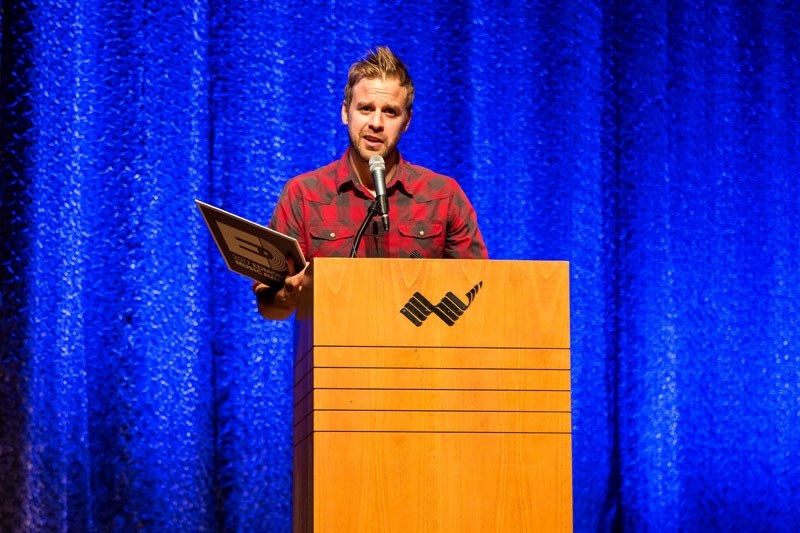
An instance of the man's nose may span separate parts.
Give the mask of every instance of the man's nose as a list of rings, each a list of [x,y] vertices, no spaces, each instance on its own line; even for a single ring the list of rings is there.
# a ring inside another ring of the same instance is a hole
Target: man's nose
[[[369,125],[372,129],[377,130],[382,130],[383,120],[382,113],[379,111],[375,111],[370,118]]]

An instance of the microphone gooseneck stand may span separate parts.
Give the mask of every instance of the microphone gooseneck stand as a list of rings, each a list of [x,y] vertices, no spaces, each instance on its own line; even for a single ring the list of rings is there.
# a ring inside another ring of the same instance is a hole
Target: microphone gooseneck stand
[[[358,247],[369,222],[375,217],[378,211],[378,207],[377,200],[373,201],[368,209],[367,215],[360,227],[354,239],[354,241],[349,258],[355,258],[356,256]]]

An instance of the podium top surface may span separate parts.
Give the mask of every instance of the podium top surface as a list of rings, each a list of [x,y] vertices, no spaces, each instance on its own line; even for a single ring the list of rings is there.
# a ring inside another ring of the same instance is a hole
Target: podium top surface
[[[516,261],[494,260],[317,258],[309,268],[314,285],[307,291],[298,311],[299,342],[312,346],[438,347],[520,348],[529,349],[569,349],[569,264],[561,261]]]

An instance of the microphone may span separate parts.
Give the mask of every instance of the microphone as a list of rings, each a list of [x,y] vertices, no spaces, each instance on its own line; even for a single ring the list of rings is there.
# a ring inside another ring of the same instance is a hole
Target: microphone
[[[385,231],[389,231],[388,202],[386,195],[385,168],[385,163],[383,157],[379,155],[373,155],[369,161],[369,165],[372,176],[376,194],[376,201],[378,209],[378,213],[381,217]]]

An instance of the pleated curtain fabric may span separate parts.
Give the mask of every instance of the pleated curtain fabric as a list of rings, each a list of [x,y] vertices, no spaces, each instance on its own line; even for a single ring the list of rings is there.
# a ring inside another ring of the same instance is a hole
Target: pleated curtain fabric
[[[400,146],[405,159],[457,178],[473,203],[492,259],[569,260],[571,274],[574,518],[576,531],[787,531],[800,529],[800,119],[800,5],[795,1],[417,1],[374,4],[259,0],[3,1],[0,74],[0,169],[2,176],[0,307],[0,531],[292,531],[292,323],[260,319],[247,280],[227,270],[193,202],[199,198],[266,225],[285,180],[339,158],[349,142],[339,115],[348,66],[376,45],[388,45],[408,64],[417,85],[413,121]]]

